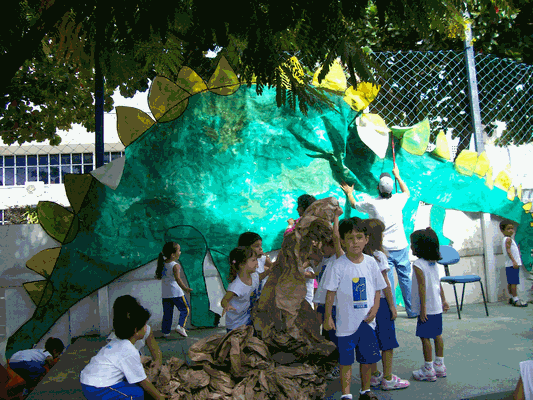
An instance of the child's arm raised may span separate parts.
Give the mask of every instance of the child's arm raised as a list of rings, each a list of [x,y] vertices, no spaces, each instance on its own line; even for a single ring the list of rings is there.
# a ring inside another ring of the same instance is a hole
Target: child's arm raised
[[[377,314],[379,308],[380,302],[380,292],[378,289],[375,293],[374,300],[374,304],[367,315],[364,321],[367,323],[371,323],[375,318]]]
[[[353,209],[354,208],[355,208],[356,201],[352,193],[354,188],[354,185],[350,186],[345,182],[344,181],[341,183],[341,187],[342,189],[345,193]]]
[[[505,241],[505,246],[507,254],[512,262],[513,264],[513,268],[518,270],[519,266],[513,256],[511,250],[512,239],[509,237],[507,237]]]
[[[382,271],[382,274],[386,284],[387,284],[387,288],[383,289],[387,303],[388,303],[390,311],[391,311],[391,320],[393,321],[395,320],[397,316],[397,312],[393,299],[391,285],[389,280],[387,271]]]
[[[156,400],[160,400],[168,398],[168,396],[161,394],[148,379],[149,378],[147,378],[142,381],[139,382],[139,384],[144,391],[146,392]]]
[[[407,186],[400,176],[399,170],[396,164],[395,164],[392,171],[400,186],[401,191],[409,196],[410,194],[410,192]]]
[[[420,301],[420,318],[421,322],[427,322],[426,299],[426,294],[425,279],[423,271],[419,268],[417,266],[413,265],[414,272],[417,279]]]
[[[191,293],[193,290],[185,285],[180,276],[180,264],[178,263],[176,263],[173,268],[173,271],[175,279],[179,286],[187,293]]]
[[[332,316],[332,309],[334,300],[336,295],[336,291],[330,291],[328,290],[326,295],[325,306],[325,310],[324,323],[323,325],[325,330],[327,330],[327,331],[336,329]]]
[[[162,365],[162,353],[153,334],[153,331],[151,330],[149,335],[146,341],[146,345],[147,345],[154,360],[154,364],[156,368],[156,370],[160,370],[160,369]]]
[[[443,307],[443,311],[446,313],[449,309],[450,308],[446,300],[442,286],[442,284],[440,284],[440,294]]]
[[[235,295],[236,294],[230,291],[227,291],[225,295],[221,301],[221,305],[223,309],[223,311],[221,317],[229,310],[231,310],[235,311],[235,308],[229,304],[230,301]]]

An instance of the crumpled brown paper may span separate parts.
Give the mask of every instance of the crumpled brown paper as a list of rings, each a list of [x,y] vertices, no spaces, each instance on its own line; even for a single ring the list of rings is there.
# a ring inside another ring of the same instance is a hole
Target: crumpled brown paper
[[[266,345],[263,341],[253,336],[254,328],[243,326],[225,335],[212,335],[193,344],[189,350],[189,358],[199,360],[189,367],[184,360],[173,358],[163,365],[160,372],[154,372],[150,358],[143,358],[143,364],[155,387],[171,399],[204,400],[218,399],[223,400],[273,399],[320,399],[325,395],[326,382],[318,367],[305,364],[299,364],[279,366],[274,362]]]
[[[322,244],[332,236],[332,222],[336,213],[340,210],[337,199],[331,197],[315,201],[306,211],[296,225],[294,230],[285,236],[279,253],[268,280],[262,290],[261,297],[252,311],[254,326],[258,331],[261,338],[271,350],[292,353],[297,361],[302,361],[317,357],[327,357],[334,349],[334,345],[319,334],[320,324],[316,313],[305,299],[306,293],[306,279],[303,274],[312,257],[319,259],[323,256],[322,251]]]

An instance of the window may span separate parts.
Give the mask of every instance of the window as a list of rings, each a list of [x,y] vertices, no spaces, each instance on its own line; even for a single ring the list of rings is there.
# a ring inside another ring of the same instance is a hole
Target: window
[[[30,166],[36,166],[37,164],[37,156],[35,155],[28,155],[27,158],[27,165]]]
[[[22,156],[18,155],[16,157],[16,165],[17,167],[22,166],[26,166],[26,158],[23,154]]]
[[[111,160],[114,160],[118,158],[122,157],[122,153],[120,152],[112,152],[111,155]]]
[[[37,167],[27,167],[27,180],[30,182],[34,182],[38,180],[37,169]]]
[[[56,166],[52,167],[51,165],[50,170],[50,183],[53,184],[59,184],[60,182],[59,169],[60,168]]]
[[[70,165],[71,163],[71,154],[61,154],[61,165]]]
[[[14,165],[14,156],[4,156],[5,166],[9,167],[13,167]]]
[[[3,172],[4,168],[0,167],[0,186],[3,186],[4,185],[4,181]]]
[[[16,168],[16,185],[25,185],[26,181],[26,168],[18,168],[20,167]]]
[[[4,169],[5,175],[5,179],[4,184],[7,186],[16,184],[15,183],[15,181],[14,168],[6,168]]]
[[[39,167],[38,171],[39,177],[39,181],[41,181],[45,183],[45,184],[49,184],[49,176],[48,167]]]
[[[49,164],[48,159],[48,155],[39,155],[38,158],[39,166],[44,166]]]
[[[83,163],[84,165],[89,164],[93,165],[93,153],[84,153],[83,156]]]
[[[59,155],[57,154],[51,154],[50,157],[50,165],[59,165]]]

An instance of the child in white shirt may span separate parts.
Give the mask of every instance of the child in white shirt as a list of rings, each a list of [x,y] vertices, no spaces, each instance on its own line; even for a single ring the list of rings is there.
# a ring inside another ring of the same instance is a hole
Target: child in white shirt
[[[520,300],[517,294],[517,287],[520,283],[519,274],[519,269],[522,262],[519,249],[513,238],[515,231],[515,226],[511,221],[505,220],[500,223],[500,229],[503,235],[502,247],[504,250],[506,275],[508,283],[508,291],[510,296],[509,303],[510,304],[516,307],[527,307],[528,304]]]
[[[226,294],[222,300],[221,305],[223,309],[222,316],[227,313],[226,318],[226,324],[227,332],[244,325],[252,325],[251,316],[251,295],[258,289],[261,280],[270,274],[270,270],[265,264],[265,271],[260,274],[256,273],[257,267],[257,258],[253,250],[249,247],[237,247],[230,252],[229,260],[230,264],[230,278],[232,281],[228,286]]]
[[[144,337],[147,329],[146,324],[150,316],[149,312],[141,306],[137,306],[120,314],[114,314],[113,319],[113,326],[117,338],[111,341],[99,351],[97,355],[93,357],[89,363],[80,373],[80,381],[84,396],[89,400],[117,400],[125,398],[139,400],[144,399],[144,391],[157,400],[168,398],[159,392],[147,378],[141,360],[139,352],[135,347],[135,343]]]
[[[374,329],[376,325],[375,318],[379,307],[380,291],[387,287],[373,257],[363,254],[363,250],[368,241],[363,221],[358,218],[351,218],[341,222],[339,226],[340,239],[346,254],[339,258],[326,273],[324,280],[324,287],[327,291],[326,298],[324,328],[327,330],[336,329],[338,344],[342,394],[341,399],[352,399],[350,392],[352,365],[355,361],[354,348],[360,365],[361,387],[359,399],[376,399],[377,397],[370,391],[371,365],[381,359],[379,348]],[[332,317],[332,309],[335,296],[337,300],[337,320],[334,324]]]
[[[412,298],[411,304],[413,313],[418,315],[416,334],[421,339],[425,364],[418,370],[413,372],[414,380],[435,382],[437,377],[446,377],[447,372],[443,360],[444,343],[442,337],[442,313],[449,310],[439,277],[437,261],[441,259],[439,241],[435,232],[430,227],[423,230],[419,230],[411,233],[411,247],[413,255],[420,258],[413,263]],[[436,358],[433,364],[431,340],[434,339]]]

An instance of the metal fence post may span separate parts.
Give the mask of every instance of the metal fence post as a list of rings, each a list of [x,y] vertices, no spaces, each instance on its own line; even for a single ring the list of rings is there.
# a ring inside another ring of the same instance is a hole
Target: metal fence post
[[[476,150],[478,154],[484,151],[484,137],[481,119],[475,63],[472,39],[472,35],[471,24],[469,20],[470,15],[467,11],[465,14],[467,21],[465,32],[465,53],[466,69],[468,84],[470,110]],[[496,282],[496,276],[495,261],[491,220],[491,215],[487,213],[480,213],[484,256],[485,284],[487,288],[489,302],[497,302],[498,296]]]

